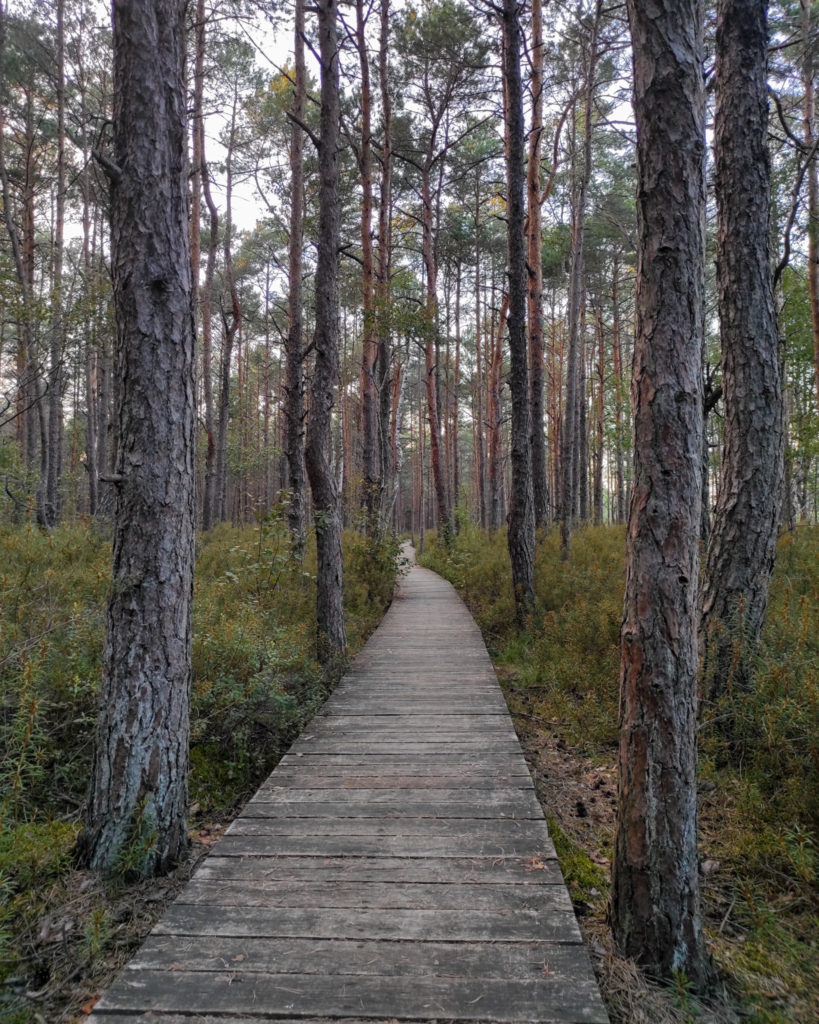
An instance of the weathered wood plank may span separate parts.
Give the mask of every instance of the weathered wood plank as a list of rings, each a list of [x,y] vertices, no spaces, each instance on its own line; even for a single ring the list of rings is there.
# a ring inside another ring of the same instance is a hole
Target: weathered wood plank
[[[156,1009],[167,1012],[253,1014],[274,1006],[294,1016],[318,1016],[411,1019],[464,1019],[464,1011],[472,1008],[475,1019],[501,1022],[543,1021],[543,1006],[549,1006],[552,1020],[603,1024],[606,1020],[592,983],[572,973],[546,974],[536,980],[462,979],[427,976],[421,985],[417,978],[390,978],[386,986],[383,978],[351,975],[322,976],[290,974],[244,974],[238,970],[213,973],[145,970],[137,980],[132,972],[124,972],[118,984],[101,1002],[106,1009],[134,1010],[144,1006],[145,988],[150,988]]]
[[[273,881],[290,880],[322,884],[356,881],[377,884],[381,882],[478,884],[491,886],[497,884],[540,884],[541,876],[548,884],[561,877],[554,854],[547,857],[511,858],[415,858],[382,856],[368,857],[327,857],[273,856],[269,853],[255,856],[221,856],[218,847],[199,865],[195,879]]]
[[[562,877],[553,873],[551,884],[495,885],[348,882],[316,883],[306,886],[301,880],[273,882],[229,880],[216,882],[212,879],[195,879],[188,884],[176,901],[181,905],[208,905],[225,907],[300,908],[456,910],[468,905],[473,911],[493,911],[515,913],[520,910],[548,911],[556,907],[562,911],[567,909]]]
[[[549,833],[545,821],[532,817],[507,818],[496,816],[484,818],[429,816],[411,818],[398,813],[390,816],[379,814],[374,817],[350,812],[347,807],[341,808],[345,816],[334,816],[331,808],[326,815],[286,813],[275,803],[262,805],[257,815],[245,813],[230,824],[226,831],[227,836],[432,836],[439,838],[462,837],[499,843],[512,833],[518,838],[547,843]]]
[[[429,943],[374,941],[262,938],[258,937],[168,936],[152,934],[129,965],[129,970],[167,970],[170,964],[176,970],[219,973],[232,966],[243,973],[264,972],[313,975],[372,975],[382,977],[417,977],[431,973],[441,977],[467,977],[491,979],[532,979],[547,970],[568,975],[577,965],[577,948],[570,944],[540,942],[486,943]]]
[[[397,836],[378,836],[372,837],[346,836],[339,839],[329,836],[250,836],[226,835],[218,842],[218,850],[221,856],[248,856],[270,854],[328,857],[341,855],[349,857],[376,856],[426,858],[456,857],[518,858],[549,857],[555,853],[551,842],[509,836],[500,841],[477,839],[473,837]]]
[[[428,775],[386,774],[380,777],[376,775],[364,775],[351,767],[344,774],[337,769],[331,774],[320,774],[314,771],[297,773],[292,771],[275,773],[258,791],[258,795],[298,789],[347,790],[375,789],[388,790],[412,790],[416,792],[441,788],[442,782],[448,790],[485,790],[489,784],[500,786],[506,789],[531,789],[531,781],[529,776],[502,775],[489,777],[475,773],[458,775],[437,773]]]

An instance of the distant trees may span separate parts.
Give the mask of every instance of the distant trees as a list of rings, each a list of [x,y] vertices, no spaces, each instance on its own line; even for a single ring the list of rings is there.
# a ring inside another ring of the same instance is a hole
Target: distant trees
[[[117,0],[114,6],[114,143],[112,157],[103,157],[111,183],[113,287],[117,322],[117,459],[109,483],[116,488],[113,583],[108,605],[104,665],[91,791],[80,846],[83,861],[99,871],[149,875],[168,870],[187,849],[187,786],[195,509],[195,453],[194,332],[188,222],[188,181],[184,0],[154,0],[138,4]]]

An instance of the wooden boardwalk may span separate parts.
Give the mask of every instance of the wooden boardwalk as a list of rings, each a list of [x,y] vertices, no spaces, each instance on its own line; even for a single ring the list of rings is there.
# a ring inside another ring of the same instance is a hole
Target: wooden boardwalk
[[[91,1024],[252,1024],[331,1020],[607,1022],[606,1016],[542,814],[490,660],[475,623],[451,586],[433,573],[415,566],[404,580],[389,612],[323,709],[197,870],[196,874],[95,1009]]]

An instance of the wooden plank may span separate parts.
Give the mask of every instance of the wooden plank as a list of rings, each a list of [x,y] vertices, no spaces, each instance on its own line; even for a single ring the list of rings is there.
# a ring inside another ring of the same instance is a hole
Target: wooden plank
[[[247,856],[271,854],[328,857],[338,856],[357,857],[376,857],[382,855],[391,857],[434,858],[451,857],[524,858],[553,856],[552,842],[518,838],[512,834],[500,841],[477,840],[473,837],[398,836],[344,837],[338,841],[329,836],[251,836],[225,835],[217,844],[221,856]]]
[[[366,908],[276,908],[275,913],[265,908],[208,906],[173,904],[155,927],[154,933],[179,936],[202,935],[243,937],[248,936],[284,938],[371,939],[398,941],[528,942],[542,940],[582,943],[567,890],[562,886],[562,905],[543,911],[524,910],[512,915],[502,910],[476,911],[466,907],[459,910],[374,909]]]
[[[513,884],[517,885],[551,883],[562,877],[554,854],[547,857],[511,858],[415,858],[382,856],[368,857],[273,856],[268,853],[256,856],[223,856],[217,846],[197,869],[194,879],[270,881],[296,880],[318,885],[355,881],[373,883],[450,883],[480,885]]]
[[[305,886],[302,880],[266,881],[196,879],[189,882],[176,901],[182,905],[208,905],[225,907],[308,908],[456,910],[468,905],[472,911],[495,911],[511,913],[526,910],[547,911],[556,907],[566,911],[565,889],[562,878],[553,876],[552,884],[509,884],[499,885],[386,882],[327,882]]]
[[[372,975],[382,977],[417,977],[431,973],[441,977],[474,977],[499,980],[535,978],[545,969],[566,974],[576,965],[576,950],[572,944],[540,942],[480,943],[359,941],[342,939],[231,937],[198,936],[184,938],[152,934],[128,966],[130,970],[160,970],[171,965],[177,970],[222,972],[230,966],[244,973],[269,972],[280,974],[331,975]]]
[[[244,834],[348,834],[471,835],[477,838],[493,837],[498,838],[513,831],[516,836],[523,835],[525,822],[536,826],[529,834],[547,835],[547,829],[543,819],[533,812],[506,813],[500,808],[479,809],[471,805],[462,810],[456,805],[416,805],[402,808],[398,805],[369,807],[364,803],[345,802],[340,808],[336,803],[308,804],[253,801],[227,830],[227,834],[242,834],[244,822],[251,831]],[[329,831],[338,825],[337,833]]]
[[[258,795],[280,792],[285,789],[292,790],[320,788],[324,791],[337,789],[346,790],[376,789],[387,790],[412,790],[416,792],[441,788],[442,781],[448,790],[485,790],[489,782],[507,789],[530,790],[532,785],[530,776],[508,774],[489,778],[476,773],[444,776],[438,773],[428,775],[388,774],[382,775],[365,775],[352,767],[343,771],[337,770],[332,774],[307,771],[299,773],[292,771],[275,773],[258,791]]]
[[[162,1012],[256,1014],[273,1005],[296,1017],[317,1016],[410,1019],[464,1019],[464,1008],[472,1008],[471,1019],[496,1021],[500,1024],[544,1020],[543,1007],[549,1006],[551,1020],[603,1024],[607,1020],[592,982],[573,972],[545,974],[537,980],[513,980],[445,978],[427,976],[421,985],[417,978],[390,978],[387,986],[381,977],[347,975],[245,974],[238,970],[213,973],[167,971],[141,971],[138,980],[131,971],[121,975],[118,985],[102,999],[101,1008],[131,1010],[144,1006],[145,988],[149,986],[156,1009]]]

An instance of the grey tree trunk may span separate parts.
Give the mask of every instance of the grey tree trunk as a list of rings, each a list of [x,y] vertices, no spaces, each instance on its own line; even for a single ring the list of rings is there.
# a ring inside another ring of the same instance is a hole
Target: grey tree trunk
[[[717,264],[725,418],[722,466],[703,586],[701,634],[706,695],[717,700],[731,683],[745,689],[751,684],[753,658],[763,626],[775,556],[783,482],[784,410],[770,259],[770,164],[767,146],[767,3],[762,0],[720,0],[717,6],[715,160],[718,219]]]
[[[117,328],[118,441],[113,581],[107,612],[107,631],[91,793],[79,845],[82,861],[101,872],[149,875],[169,869],[186,850],[191,624],[195,521],[195,366],[188,214],[184,0],[114,1],[113,12],[114,44],[114,157],[119,170],[112,179],[112,270]]]
[[[550,516],[550,501],[546,454],[545,393],[543,317],[542,231],[540,169],[543,128],[543,20],[541,0],[532,0],[531,21],[531,67],[532,116],[527,167],[527,201],[528,221],[527,230],[529,359],[531,367],[530,394],[532,481],[536,525],[540,527],[548,524]]]
[[[306,478],[304,444],[304,349],[302,248],[303,244],[304,194],[304,134],[299,122],[304,122],[306,102],[306,77],[304,47],[304,0],[296,0],[294,35],[294,89],[290,147],[291,193],[290,228],[288,263],[289,272],[288,331],[285,347],[284,418],[285,452],[288,469],[289,502],[288,519],[292,549],[299,562],[303,559],[306,528]]]
[[[503,0],[503,71],[505,82],[507,141],[506,163],[507,205],[506,209],[509,306],[508,325],[510,355],[509,382],[512,406],[511,427],[511,468],[512,476],[508,525],[508,547],[510,555],[517,618],[523,624],[534,611],[535,518],[533,493],[526,321],[527,293],[525,218],[524,141],[523,99],[520,60],[520,26],[518,20],[518,0]]]
[[[701,482],[702,398],[701,355],[704,311],[704,94],[702,72],[702,10],[699,0],[629,0],[628,10],[633,46],[635,116],[637,125],[638,225],[637,317],[632,391],[635,420],[634,477],[627,533],[627,579],[621,641],[619,796],[613,875],[612,923],[622,952],[637,959],[652,975],[669,979],[681,971],[696,990],[705,989],[710,978],[700,915],[697,849],[696,746],[698,549]]]
[[[62,474],[63,417],[62,410],[64,334],[63,299],[63,254],[66,178],[65,136],[65,61],[64,0],[56,0],[56,64],[57,120],[57,170],[52,295],[51,302],[53,313],[51,328],[47,410],[48,418],[46,473],[43,489],[42,515],[44,524],[49,530],[58,524],[60,517],[60,485]]]
[[[393,441],[397,426],[397,417],[393,416],[393,390],[399,379],[398,369],[393,367],[390,318],[391,276],[392,256],[391,252],[392,186],[393,150],[392,137],[392,99],[390,94],[388,56],[390,21],[390,0],[381,0],[380,15],[379,82],[383,122],[380,158],[381,167],[378,232],[378,255],[376,289],[376,307],[378,346],[376,373],[378,393],[378,427],[382,486],[380,516],[382,532],[390,527],[396,495],[397,467],[397,445]]]
[[[310,414],[307,427],[306,462],[315,511],[317,547],[317,646],[319,658],[324,664],[343,655],[347,644],[343,606],[343,572],[341,534],[341,513],[338,486],[332,463],[333,442],[332,417],[335,390],[339,381],[339,309],[338,274],[340,234],[338,184],[339,116],[339,65],[337,35],[337,0],[317,0],[321,68],[321,96],[319,170],[320,177],[318,247],[314,344],[316,357],[310,392]]]

